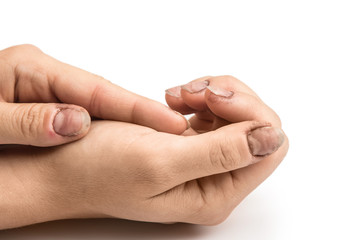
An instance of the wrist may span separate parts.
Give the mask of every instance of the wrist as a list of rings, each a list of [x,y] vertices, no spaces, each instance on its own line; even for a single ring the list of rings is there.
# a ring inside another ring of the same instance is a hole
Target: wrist
[[[65,178],[60,180],[60,176],[56,171],[56,158],[52,158],[51,149],[43,149],[21,146],[17,146],[1,150],[0,165],[0,229],[14,228],[37,223],[61,219],[87,217],[87,211],[86,207],[78,196],[72,194],[74,189],[78,188],[75,182],[69,184],[70,179],[65,179],[67,176],[61,176]]]

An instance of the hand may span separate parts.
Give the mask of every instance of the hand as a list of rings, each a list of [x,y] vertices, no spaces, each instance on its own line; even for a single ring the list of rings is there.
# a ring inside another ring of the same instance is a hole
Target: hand
[[[3,150],[0,159],[0,174],[1,192],[7,193],[0,208],[0,228],[9,228],[39,222],[68,218],[112,217],[155,222],[183,222],[210,225],[222,222],[238,204],[272,172],[285,156],[288,148],[287,138],[278,127],[270,127],[277,118],[261,101],[247,102],[251,108],[244,110],[243,105],[236,100],[238,96],[245,97],[243,101],[250,101],[242,93],[243,85],[231,78],[225,88],[233,92],[232,96],[225,99],[206,90],[204,96],[199,96],[214,115],[219,114],[226,119],[231,119],[239,115],[250,117],[253,110],[271,115],[262,117],[262,122],[244,118],[242,122],[229,124],[215,130],[203,128],[209,132],[187,136],[180,136],[159,132],[143,126],[120,122],[98,121],[94,122],[87,136],[74,143],[46,149],[25,147]],[[209,79],[210,87],[219,88],[222,82],[215,79]]]
[[[162,104],[127,91],[98,76],[60,62],[43,53],[36,47],[29,45],[22,45],[13,47],[0,51],[0,144],[21,144],[39,146],[49,146],[61,144],[76,140],[83,137],[88,131],[90,126],[90,115],[97,118],[130,122],[150,127],[156,130],[178,134],[182,133],[187,127],[187,121],[180,115],[170,110]]]
[[[232,76],[221,76],[217,77],[202,77],[182,86],[178,86],[166,90],[166,100],[169,106],[174,110],[184,114],[194,113],[195,115],[190,119],[191,127],[186,134],[189,135],[206,132],[217,129],[222,126],[237,122],[250,121],[268,122],[275,127],[281,128],[281,121],[277,114],[269,107],[246,85]]]

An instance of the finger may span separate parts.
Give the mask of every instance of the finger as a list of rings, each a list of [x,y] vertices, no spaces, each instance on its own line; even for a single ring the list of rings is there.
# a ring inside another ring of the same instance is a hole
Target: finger
[[[183,99],[181,97],[181,86],[177,86],[166,90],[165,93],[165,98],[167,103],[171,109],[185,115],[186,114],[190,114],[195,112],[196,111],[184,103]]]
[[[281,122],[279,118],[276,113],[258,98],[252,95],[227,88],[223,87],[217,87],[222,84],[214,84],[209,86],[205,94],[205,100],[208,107],[213,114],[230,122],[237,122],[255,120],[260,122],[265,121],[271,122],[274,126],[281,127]]]
[[[252,122],[248,121],[246,122],[231,124],[214,131],[194,136],[185,137],[175,143],[172,148],[166,151],[175,153],[173,158],[170,162],[170,169],[176,169],[176,184],[203,177],[231,171],[245,167],[261,161],[266,156],[276,151],[283,143],[284,139],[284,135],[281,129],[272,127],[267,123]]]
[[[275,126],[281,127],[280,120],[274,111],[265,104],[250,88],[240,81],[233,77],[229,76],[221,76],[205,79],[207,80],[197,80],[188,84],[193,85],[206,86],[205,81],[209,82],[207,87],[201,91],[202,95],[188,91],[182,91],[181,98],[184,104],[194,107],[199,107],[195,110],[202,111],[208,109],[215,115],[228,121],[235,122],[255,120],[260,122],[267,121],[271,122]]]
[[[229,124],[229,122],[220,118],[216,117],[214,114],[209,111],[205,111],[207,112],[198,112],[194,114],[194,116],[189,119],[190,124],[192,129],[196,130],[198,133],[202,133],[217,129],[221,127]]]
[[[189,121],[192,129],[193,129],[199,133],[203,133],[211,130],[213,126],[213,122],[212,121],[202,120],[195,116],[193,116]]]
[[[210,76],[199,78],[190,82],[190,83],[172,88],[166,90],[166,95],[165,97],[168,105],[173,109],[183,114],[194,113],[200,111],[204,111],[207,109],[204,100],[204,94],[207,87],[209,83],[208,78],[209,80]],[[185,102],[183,98],[189,96],[187,95],[192,95],[192,101]]]
[[[180,111],[183,109],[186,109],[186,111],[192,113],[200,111],[204,111],[208,109],[204,97],[205,91],[210,82],[222,82],[227,84],[231,87],[243,92],[257,97],[257,95],[246,85],[240,81],[231,76],[220,76],[214,77],[210,76],[206,76],[194,80],[184,85],[179,86],[172,88],[166,90],[167,95],[166,96],[167,102],[170,107],[175,110],[185,114],[185,113]]]
[[[162,104],[130,92],[98,76],[72,66],[63,63],[43,53],[35,47],[26,45],[3,50],[7,52],[7,59],[13,67],[17,81],[16,88],[17,95],[19,102],[46,102],[55,98],[60,102],[75,104],[83,107],[93,116],[103,119],[122,121],[135,123],[153,128],[159,131],[163,131],[171,133],[182,133],[188,126],[186,119]]]
[[[0,102],[0,144],[17,144],[39,146],[51,146],[58,145],[74,141],[85,136],[89,129],[91,120],[88,112],[84,109],[75,105],[59,104],[17,104]]]

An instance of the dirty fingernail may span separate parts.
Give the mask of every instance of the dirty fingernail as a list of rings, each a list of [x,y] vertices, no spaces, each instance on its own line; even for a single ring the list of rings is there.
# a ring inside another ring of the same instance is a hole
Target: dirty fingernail
[[[212,86],[207,86],[207,89],[211,91],[210,92],[216,95],[222,97],[229,98],[235,94],[231,91],[226,90],[218,87]]]
[[[270,154],[276,151],[283,143],[285,139],[284,133],[283,132],[280,128],[268,127],[261,127],[263,128],[258,128],[250,132],[247,137],[248,141],[248,144],[252,155],[257,156],[265,156]]]
[[[73,109],[61,109],[56,115],[53,122],[53,127],[55,132],[60,135],[65,136],[75,136],[80,134],[84,131],[88,129],[90,126],[91,119],[88,113],[84,111],[81,111]]]
[[[166,90],[165,89],[166,94],[171,95],[169,96],[177,97],[177,98],[181,97],[181,87],[179,86],[175,86],[177,87],[170,88]]]
[[[204,81],[195,82],[191,82],[180,87],[184,90],[190,93],[198,93],[204,90],[209,85],[209,81],[208,80],[204,80]]]

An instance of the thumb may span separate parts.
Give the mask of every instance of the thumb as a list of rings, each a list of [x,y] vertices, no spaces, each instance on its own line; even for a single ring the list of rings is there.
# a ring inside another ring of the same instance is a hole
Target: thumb
[[[17,144],[39,146],[51,146],[58,145],[74,141],[79,139],[86,135],[90,127],[91,119],[87,111],[79,106],[66,104],[38,104],[34,103],[28,104],[22,104],[6,103],[2,102],[0,105],[0,144]]]
[[[214,131],[198,135],[185,137],[175,147],[177,152],[175,155],[176,161],[170,161],[175,163],[178,171],[178,180],[182,181],[186,181],[212,175],[236,170],[258,162],[264,159],[269,155],[278,150],[283,144],[286,138],[282,130],[278,128],[272,127],[267,123],[262,123],[251,121],[236,123],[225,126]]]

